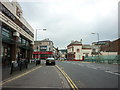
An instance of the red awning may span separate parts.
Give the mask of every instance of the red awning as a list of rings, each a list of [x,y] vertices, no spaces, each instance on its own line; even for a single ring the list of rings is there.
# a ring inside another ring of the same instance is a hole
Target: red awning
[[[40,51],[42,52],[33,52],[33,54],[53,54],[53,52],[44,52]]]

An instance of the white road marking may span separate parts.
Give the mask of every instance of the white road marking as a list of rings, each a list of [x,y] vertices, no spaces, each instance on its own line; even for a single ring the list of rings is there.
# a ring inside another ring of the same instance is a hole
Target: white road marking
[[[119,73],[115,73],[110,71],[106,71],[104,72],[110,73],[116,75],[120,75]]]

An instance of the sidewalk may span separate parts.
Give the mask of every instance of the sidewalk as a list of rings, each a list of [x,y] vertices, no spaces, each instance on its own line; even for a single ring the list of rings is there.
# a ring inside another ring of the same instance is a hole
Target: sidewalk
[[[36,64],[34,63],[30,63],[29,62],[28,67],[27,69],[26,68],[25,68],[21,70],[22,71],[18,70],[12,72],[14,73],[10,74],[11,68],[10,66],[2,67],[2,81],[15,75],[20,73],[25,72],[25,71],[30,69],[36,66]]]

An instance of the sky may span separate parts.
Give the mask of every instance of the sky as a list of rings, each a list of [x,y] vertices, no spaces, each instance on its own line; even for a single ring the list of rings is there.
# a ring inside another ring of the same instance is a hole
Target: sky
[[[79,41],[82,39],[82,43],[85,44],[90,44],[93,42],[99,41],[98,40],[97,32],[98,34],[99,32],[99,37],[100,41],[109,40],[111,40],[112,41],[117,39],[118,37],[118,1],[120,0],[25,0],[19,0],[21,1],[18,0],[19,3],[22,8],[23,12],[23,16],[26,20],[33,28],[34,30],[38,29],[37,32],[37,40],[41,40],[47,38],[48,38],[52,41],[53,41],[55,47],[62,48],[66,48],[69,43],[73,40],[76,41],[76,40]],[[41,30],[44,28],[48,29],[45,31]],[[97,33],[95,34],[90,34],[92,33]]]

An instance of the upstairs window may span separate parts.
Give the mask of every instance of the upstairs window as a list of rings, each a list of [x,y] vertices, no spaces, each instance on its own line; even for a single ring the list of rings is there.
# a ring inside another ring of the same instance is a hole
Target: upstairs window
[[[77,49],[77,52],[80,52],[80,49]]]

